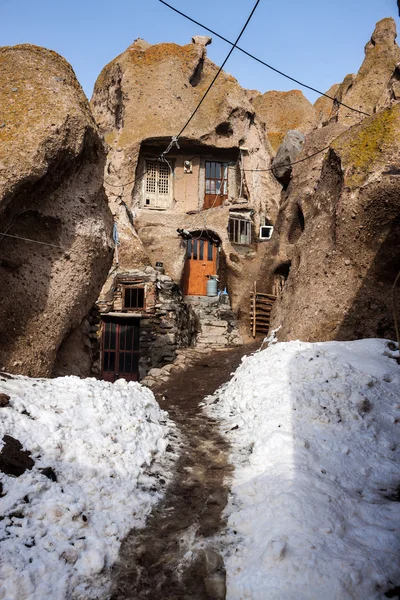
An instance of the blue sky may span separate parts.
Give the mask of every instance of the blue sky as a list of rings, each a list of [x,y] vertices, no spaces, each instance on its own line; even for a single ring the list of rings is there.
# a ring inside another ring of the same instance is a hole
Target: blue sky
[[[192,35],[205,34],[203,30],[171,11],[157,0],[122,0],[112,2],[103,0],[0,0],[0,38],[2,46],[20,43],[32,43],[50,48],[62,54],[72,65],[86,93],[90,98],[94,83],[103,66],[123,51],[139,36],[152,44],[166,41],[181,44],[189,43]],[[357,71],[363,59],[363,49],[379,19],[389,16],[395,17],[399,29],[396,0],[289,0],[278,2],[262,0],[240,43],[242,47],[276,67],[324,92],[334,83],[342,81],[347,73]],[[167,0],[177,8],[214,29],[229,39],[235,39],[253,6],[255,0]],[[237,78],[242,86],[264,92],[271,89],[286,90],[298,87],[235,50],[224,69]],[[208,50],[209,57],[219,65],[223,61],[229,49],[226,43],[215,38]],[[312,101],[318,96],[303,89],[306,96]]]

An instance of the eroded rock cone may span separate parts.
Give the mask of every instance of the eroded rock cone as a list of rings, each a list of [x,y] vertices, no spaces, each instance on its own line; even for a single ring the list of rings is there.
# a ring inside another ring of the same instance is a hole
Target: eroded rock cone
[[[54,52],[31,45],[0,48],[0,103],[2,110],[0,121],[0,335],[2,342],[0,350],[0,365],[9,372],[37,376],[49,376],[59,348],[64,339],[81,321],[95,301],[110,266],[112,257],[112,219],[102,186],[105,151],[86,98],[69,64]]]
[[[385,18],[378,22],[369,42],[365,45],[365,58],[357,74],[347,76],[337,90],[335,95],[342,102],[351,107],[371,115],[390,105],[393,100],[400,99],[400,91],[399,87],[400,75],[397,66],[400,60],[400,49],[396,43],[397,34],[395,21],[391,18]],[[347,125],[351,125],[359,121],[367,115],[355,112],[342,105],[337,105],[332,113],[332,118]]]

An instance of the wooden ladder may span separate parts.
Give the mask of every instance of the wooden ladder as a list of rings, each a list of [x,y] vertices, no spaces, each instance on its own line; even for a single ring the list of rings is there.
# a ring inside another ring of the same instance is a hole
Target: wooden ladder
[[[251,326],[253,338],[255,338],[257,333],[261,333],[268,334],[270,323],[270,316],[271,310],[276,299],[276,296],[272,294],[257,293],[256,282],[254,282],[253,292],[251,292]]]

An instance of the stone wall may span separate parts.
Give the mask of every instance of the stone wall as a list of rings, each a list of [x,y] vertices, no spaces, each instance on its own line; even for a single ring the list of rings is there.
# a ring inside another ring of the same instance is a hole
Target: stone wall
[[[191,307],[184,302],[179,286],[168,276],[164,274],[161,268],[155,269],[149,266],[142,270],[137,269],[119,273],[112,278],[112,285],[104,291],[97,304],[100,314],[109,316],[124,314],[140,319],[140,346],[139,379],[143,378],[151,368],[158,368],[175,361],[177,348],[193,345],[198,328],[197,318]],[[145,289],[145,309],[124,309],[122,301],[122,286],[133,282],[140,283]],[[101,356],[93,366],[93,373],[100,374],[101,370]],[[98,340],[101,335],[100,324],[97,330]]]

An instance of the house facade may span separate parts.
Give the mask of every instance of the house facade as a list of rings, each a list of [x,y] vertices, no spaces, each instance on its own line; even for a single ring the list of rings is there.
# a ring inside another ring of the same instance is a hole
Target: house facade
[[[166,310],[169,321],[180,320],[190,329],[175,342],[175,349],[183,343],[206,343],[210,346],[239,343],[237,317],[244,313],[249,301],[252,283],[258,272],[266,245],[260,237],[260,226],[273,226],[279,202],[280,187],[269,170],[271,155],[262,124],[257,121],[248,95],[231,76],[222,72],[203,106],[176,144],[170,144],[173,134],[192,112],[217,67],[207,59],[205,49],[209,38],[193,38],[193,43],[183,47],[172,44],[148,45],[140,39],[105,68],[97,81],[92,102],[93,112],[109,146],[108,159],[105,175],[105,187],[118,232],[118,240],[113,267],[98,302],[102,321],[102,373],[105,378],[112,377],[114,363],[107,363],[110,319],[138,319],[140,332],[146,330],[144,323],[153,323],[152,343],[158,345],[159,328],[149,310],[164,310],[160,301],[160,277],[168,277],[175,290],[175,301],[180,307],[175,317]],[[141,333],[133,332],[128,339],[139,338],[139,358],[133,357],[131,362],[141,365],[138,371],[168,363],[173,353],[156,356],[143,346]],[[218,296],[206,296],[210,279],[224,297],[224,309],[218,304]],[[148,282],[143,274],[149,269],[156,271],[156,280]],[[150,293],[151,303],[145,300]],[[132,341],[131,352],[136,352]],[[150,282],[154,287],[149,293]]]

